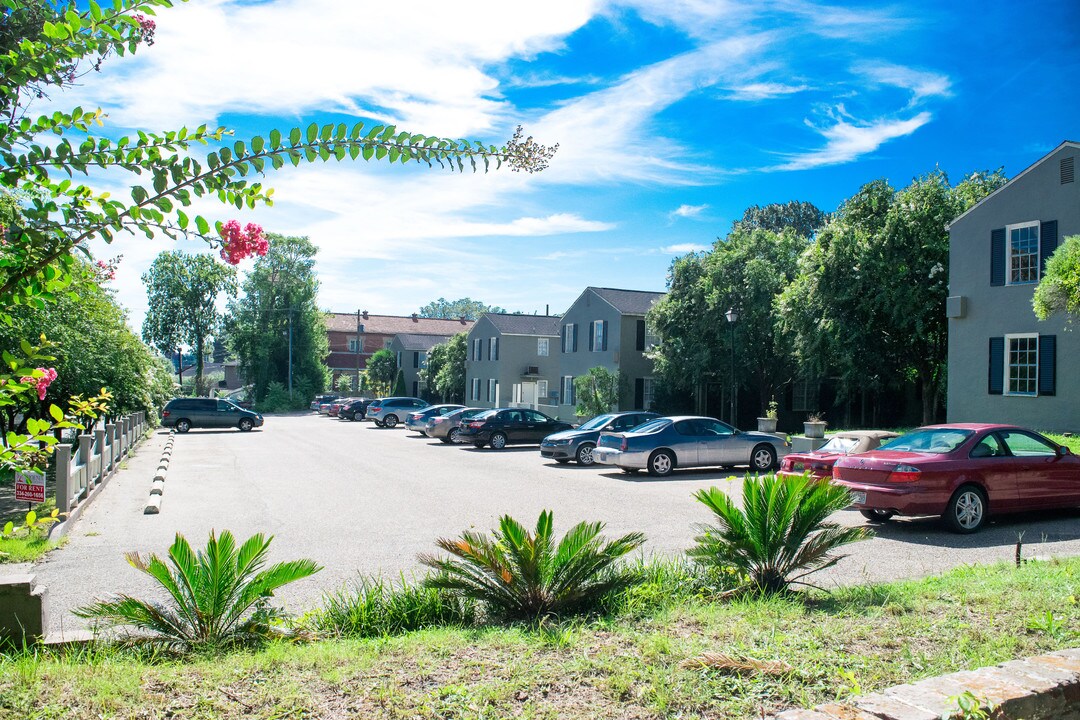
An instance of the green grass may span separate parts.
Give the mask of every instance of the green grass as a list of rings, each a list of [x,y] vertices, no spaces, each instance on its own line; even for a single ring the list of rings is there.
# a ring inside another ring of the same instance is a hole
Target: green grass
[[[704,717],[757,718],[786,706],[808,706],[943,673],[982,666],[1080,644],[1080,559],[966,568],[930,579],[766,599],[720,600],[710,593],[706,582],[684,587],[686,567],[655,568],[639,596],[624,599],[608,616],[532,627],[510,626],[437,628],[371,638],[338,637],[305,644],[275,642],[260,650],[184,660],[98,646],[76,651],[23,651],[0,658],[0,719],[130,717],[243,718],[361,717],[366,718],[547,718]],[[708,651],[746,659],[787,661],[793,668],[789,673],[736,675],[715,668],[686,669],[680,663]]]
[[[1058,444],[1067,446],[1072,452],[1072,453],[1080,455],[1080,437],[1066,437],[1062,435],[1048,432],[1043,432],[1044,435]]]
[[[64,540],[58,541],[51,541],[44,532],[34,532],[28,535],[0,538],[0,565],[13,563],[34,562],[50,551],[62,545]]]

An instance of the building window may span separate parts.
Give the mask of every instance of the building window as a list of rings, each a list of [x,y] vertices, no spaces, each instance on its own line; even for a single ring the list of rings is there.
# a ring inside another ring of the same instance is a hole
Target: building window
[[[1038,394],[1038,334],[1026,334],[1022,335],[1005,335],[1005,355],[1005,387],[1007,395],[1034,396]]]
[[[537,403],[546,404],[549,396],[548,381],[546,380],[537,380]]]
[[[537,343],[537,352],[538,356],[543,357],[547,357],[549,354],[549,338],[538,338]]]
[[[799,379],[792,383],[792,403],[791,410],[797,412],[814,412],[818,410],[819,396],[819,384],[816,380],[804,379]]]
[[[480,378],[471,378],[471,399],[474,401],[479,401],[480,397]]]
[[[499,357],[498,348],[499,350],[499,340],[496,336],[488,339],[489,350],[488,355],[489,360],[494,361],[498,361]]]
[[[643,400],[641,408],[645,410],[651,410],[654,402],[654,382],[653,378],[643,378]]]
[[[575,405],[574,389],[573,380],[574,380],[573,376],[562,376],[561,399],[561,404],[566,405]]]
[[[562,345],[562,352],[566,353],[575,352],[577,351],[577,338],[576,325],[572,323],[568,323],[563,326]]]
[[[474,338],[473,342],[472,355],[472,360],[477,361],[482,360],[482,338]]]
[[[592,349],[597,352],[602,351],[606,349],[606,345],[604,332],[606,327],[606,321],[597,321],[593,323],[593,330]]]
[[[487,401],[492,402],[497,404],[498,396],[497,384],[496,379],[492,378],[488,380],[487,393]]]
[[[1008,277],[1008,284],[1023,284],[1039,282],[1039,222],[1034,222],[1006,226],[1009,262]]]
[[[358,352],[358,342],[357,338],[350,338],[348,341],[348,348],[349,352]]]
[[[395,356],[396,358],[396,364],[398,368],[399,368],[403,367],[402,362],[402,352],[398,351]]]
[[[392,344],[392,338],[390,339],[385,339],[384,342],[384,349],[390,349],[390,348]]]

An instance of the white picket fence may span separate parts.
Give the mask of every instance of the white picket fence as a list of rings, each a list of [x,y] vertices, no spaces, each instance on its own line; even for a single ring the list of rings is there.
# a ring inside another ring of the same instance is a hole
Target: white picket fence
[[[94,488],[106,480],[119,466],[120,461],[128,455],[140,440],[147,429],[145,413],[138,412],[123,417],[114,423],[107,423],[91,432],[77,435],[77,445],[62,443],[55,446],[56,468],[55,492],[57,509],[66,514],[87,498]]]

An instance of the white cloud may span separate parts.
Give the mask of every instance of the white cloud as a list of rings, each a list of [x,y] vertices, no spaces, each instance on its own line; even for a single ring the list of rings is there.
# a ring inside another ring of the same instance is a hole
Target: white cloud
[[[878,62],[876,63],[861,63],[852,68],[853,72],[863,76],[875,83],[889,85],[912,91],[911,107],[928,97],[951,95],[951,82],[948,76],[933,72],[916,69],[900,65]]]
[[[660,248],[661,253],[669,254],[682,255],[695,252],[701,252],[710,250],[711,246],[695,243],[681,243],[667,246]]]
[[[709,208],[709,204],[693,205],[683,204],[669,214],[669,218],[677,217],[688,218],[692,218],[700,216],[702,212]]]
[[[887,141],[911,134],[931,120],[930,112],[922,112],[908,120],[891,120],[883,119],[868,123],[850,122],[840,116],[830,127],[818,128],[807,122],[828,141],[823,148],[802,154],[790,155],[788,162],[769,169],[776,170],[798,170],[850,162],[868,153],[874,152]]]
[[[751,83],[740,86],[728,88],[729,92],[725,99],[740,101],[755,101],[785,96],[809,90],[810,86],[804,84],[798,85],[788,85],[780,83],[760,82],[758,83]]]

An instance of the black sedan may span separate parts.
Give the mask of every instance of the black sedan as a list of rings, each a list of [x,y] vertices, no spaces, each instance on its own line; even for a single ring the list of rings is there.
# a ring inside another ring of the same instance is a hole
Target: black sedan
[[[362,398],[353,401],[341,407],[338,412],[339,418],[354,421],[363,419],[368,405],[372,402],[372,398]]]
[[[559,421],[535,410],[516,409],[493,409],[462,423],[459,432],[460,443],[472,443],[477,449],[489,445],[494,449],[501,449],[508,444],[538,444],[548,435],[573,428],[571,424]]]

